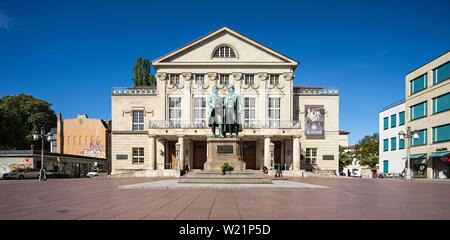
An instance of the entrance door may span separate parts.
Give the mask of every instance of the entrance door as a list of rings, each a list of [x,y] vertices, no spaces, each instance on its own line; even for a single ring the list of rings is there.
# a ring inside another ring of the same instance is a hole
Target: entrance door
[[[176,152],[176,148],[175,146],[176,142],[174,141],[169,141],[168,143],[169,155],[167,164],[165,168],[168,169],[176,169],[177,167]]]
[[[256,170],[256,142],[254,141],[244,141],[243,144],[243,160],[245,161],[246,165],[246,169],[252,169]]]
[[[194,141],[193,144],[193,168],[196,169],[203,169],[205,163],[207,159],[207,145],[205,141]]]
[[[281,163],[282,151],[281,153],[282,147],[282,143],[279,141],[274,141],[274,162],[275,166],[273,166],[277,169],[280,168],[280,169],[282,168]]]

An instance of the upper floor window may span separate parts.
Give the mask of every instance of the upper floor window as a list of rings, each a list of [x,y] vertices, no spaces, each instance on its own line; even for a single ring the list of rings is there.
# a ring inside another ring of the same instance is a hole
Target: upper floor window
[[[256,121],[256,98],[252,97],[245,97],[244,100],[244,125],[247,127],[251,127],[255,125]]]
[[[384,117],[383,120],[383,129],[385,130],[389,128],[389,118],[388,117]]]
[[[427,101],[420,103],[410,107],[410,120],[414,120],[419,118],[426,117],[427,115]]]
[[[199,85],[203,85],[204,83],[204,74],[194,74],[194,84],[198,86]]]
[[[206,123],[206,98],[204,97],[194,97],[194,124],[198,126],[204,126]]]
[[[385,152],[389,150],[389,139],[383,139],[383,151],[385,151]]]
[[[275,85],[279,84],[279,75],[270,74],[268,77],[269,79],[269,84],[271,85]]]
[[[181,106],[181,97],[169,97],[169,122],[171,126],[176,127],[180,126],[181,122],[181,117],[182,113]]]
[[[232,48],[228,46],[222,46],[218,48],[217,48],[214,53],[213,56],[215,58],[236,58],[236,55]]]
[[[410,81],[410,95],[412,95],[427,88],[427,74],[425,74],[421,76],[414,79]]]
[[[136,110],[132,111],[132,130],[135,131],[143,131],[144,129],[144,111],[142,110]]]
[[[450,110],[450,93],[449,93],[433,98],[433,114],[441,112],[448,110]]]
[[[229,83],[229,75],[225,74],[219,74],[219,84],[224,85],[228,85]]]
[[[450,79],[450,62],[448,62],[444,64],[433,70],[433,84],[435,84],[439,83],[448,79]]]
[[[244,84],[247,85],[253,85],[254,83],[254,75],[252,74],[244,74],[243,76],[244,80]]]
[[[427,143],[427,129],[422,129],[424,130],[419,130],[419,134],[418,132],[419,138],[415,139],[415,137],[412,141],[412,146],[426,145]]]
[[[396,127],[396,121],[397,123],[396,118],[396,114],[392,114],[394,115],[391,115],[391,128]]]
[[[169,74],[169,80],[171,85],[179,85],[180,81],[179,78],[179,74]]]
[[[403,111],[399,113],[399,126],[401,126],[405,124],[405,112]]]
[[[278,97],[269,97],[269,107],[268,105],[269,114],[268,118],[269,122],[269,127],[272,128],[278,128],[280,125],[280,98]]]
[[[433,134],[433,143],[439,142],[448,141],[450,140],[450,124],[440,126],[432,128]]]

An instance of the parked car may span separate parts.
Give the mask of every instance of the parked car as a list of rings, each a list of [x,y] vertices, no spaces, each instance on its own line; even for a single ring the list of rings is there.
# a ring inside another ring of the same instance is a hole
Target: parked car
[[[94,170],[90,172],[87,173],[87,177],[93,178],[91,177],[107,176],[108,174],[107,170],[101,169],[98,169]]]
[[[37,169],[27,168],[25,169],[17,169],[11,172],[3,174],[3,179],[38,179],[40,174],[40,169]]]

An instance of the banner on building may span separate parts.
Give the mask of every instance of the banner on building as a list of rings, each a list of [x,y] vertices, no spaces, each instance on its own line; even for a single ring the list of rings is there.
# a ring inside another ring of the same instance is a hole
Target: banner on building
[[[315,137],[324,137],[325,133],[324,123],[324,119],[325,111],[323,105],[305,105],[305,134],[306,136]]]

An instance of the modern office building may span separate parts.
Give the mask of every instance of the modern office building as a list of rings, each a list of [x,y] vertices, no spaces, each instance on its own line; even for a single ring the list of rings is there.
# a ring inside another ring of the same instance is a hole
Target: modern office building
[[[411,141],[411,164],[413,172],[413,177],[440,178],[450,178],[450,73],[450,51],[412,71],[406,75],[406,99],[405,104],[406,116],[406,128],[410,128],[413,131],[418,131],[418,138]]]
[[[378,173],[395,173],[400,174],[404,172],[406,160],[405,139],[399,139],[399,132],[405,131],[405,101],[403,100],[383,108],[379,115],[379,154]]]
[[[208,114],[207,98],[213,86],[219,86],[219,95],[226,95],[226,85],[233,84],[242,102],[244,117],[243,130],[240,134],[242,145],[240,155],[247,169],[260,169],[264,166],[274,169],[284,169],[284,175],[297,175],[306,170],[311,170],[336,173],[338,169],[339,145],[348,140],[348,136],[339,130],[339,90],[327,88],[294,86],[295,72],[298,62],[226,27],[222,27],[168,54],[157,59],[152,63],[156,70],[157,84],[151,87],[113,88],[112,93],[112,174],[129,174],[135,176],[179,176],[179,166],[187,165],[192,169],[202,169],[207,159],[207,139],[212,134],[207,122]],[[178,163],[176,156],[176,146],[180,146]],[[274,146],[273,153],[269,146]]]

